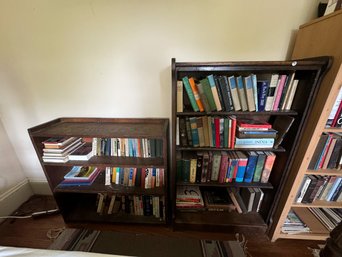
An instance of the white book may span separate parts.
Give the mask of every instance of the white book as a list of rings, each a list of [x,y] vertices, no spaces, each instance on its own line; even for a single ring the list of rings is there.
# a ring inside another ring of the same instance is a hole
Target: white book
[[[299,196],[298,196],[296,201],[297,203],[301,203],[302,200],[310,183],[311,181],[311,179],[307,176],[308,177],[304,178],[304,181],[300,189],[300,191]]]
[[[261,194],[257,208],[257,210],[255,211],[259,212],[262,202],[264,195],[264,193],[261,189],[260,187],[259,189],[261,193]]]
[[[177,117],[176,120],[176,145],[179,146],[180,144],[180,140],[179,125],[179,117]]]
[[[275,93],[278,82],[279,74],[272,74],[271,79],[269,85],[266,101],[265,106],[265,111],[270,111],[272,110]]]
[[[294,79],[290,89],[291,90],[285,106],[285,110],[291,110],[291,108],[293,101],[297,88],[299,81],[300,80]]]
[[[105,185],[107,186],[111,184],[111,169],[110,167],[106,167],[105,170]]]

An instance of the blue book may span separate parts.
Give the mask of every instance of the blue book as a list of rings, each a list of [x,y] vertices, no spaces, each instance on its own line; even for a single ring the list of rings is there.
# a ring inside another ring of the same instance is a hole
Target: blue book
[[[247,152],[248,157],[248,161],[247,164],[244,178],[244,182],[248,182],[248,183],[252,182],[258,158],[258,154],[257,153],[253,151],[248,151],[250,152]]]
[[[236,136],[235,141],[235,147],[238,148],[272,148],[274,144],[274,138],[237,138]]]
[[[342,177],[337,177],[330,190],[326,197],[326,201],[331,201],[331,199],[334,194],[336,190],[339,186],[340,182],[341,184]]]
[[[246,169],[248,159],[246,155],[242,152],[238,151],[236,153],[238,157],[238,166],[236,175],[235,180],[237,182],[243,182]]]
[[[258,109],[258,98],[257,83],[257,78],[255,74],[253,74],[251,75],[252,81],[253,91],[255,106],[255,110],[256,112],[260,111]]]
[[[258,111],[265,111],[265,107],[266,103],[268,89],[269,85],[268,81],[259,81],[257,82],[258,100]]]

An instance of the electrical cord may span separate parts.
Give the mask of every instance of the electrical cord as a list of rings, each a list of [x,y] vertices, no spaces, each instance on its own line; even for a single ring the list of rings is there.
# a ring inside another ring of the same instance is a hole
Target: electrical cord
[[[35,218],[40,216],[54,214],[59,212],[59,210],[57,209],[53,209],[49,210],[41,211],[37,212],[33,212],[31,215],[19,216],[10,216],[12,215],[8,216],[0,216],[0,219],[20,219]]]

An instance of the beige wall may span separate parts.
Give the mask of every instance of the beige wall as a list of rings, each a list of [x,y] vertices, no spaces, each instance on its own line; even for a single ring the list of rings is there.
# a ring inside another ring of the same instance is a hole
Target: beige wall
[[[170,117],[171,94],[170,89],[171,82],[170,67],[171,58],[176,57],[178,61],[285,60],[292,33],[301,24],[310,20],[315,14],[318,1],[306,0],[249,0],[245,1],[219,0],[175,0],[171,1],[155,0],[33,0],[0,0],[0,113],[5,129],[17,155],[26,176],[34,180],[45,179],[40,167],[27,133],[27,128],[60,116],[129,117]]]

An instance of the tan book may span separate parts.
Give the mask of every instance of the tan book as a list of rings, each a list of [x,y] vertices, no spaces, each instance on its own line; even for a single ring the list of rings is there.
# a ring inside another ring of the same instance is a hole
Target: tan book
[[[190,160],[190,177],[189,179],[190,183],[195,183],[196,179],[197,162],[197,159],[195,158],[191,159]]]
[[[183,112],[183,82],[181,81],[177,81],[177,112]]]
[[[209,147],[210,145],[209,136],[210,136],[209,132],[208,121],[208,116],[202,116],[203,131],[204,137],[204,146]]]
[[[205,146],[204,133],[204,129],[203,124],[202,117],[197,117],[196,119],[198,135],[199,139],[199,145],[200,147],[204,147]]]
[[[248,111],[255,111],[255,103],[253,89],[252,79],[251,76],[248,76],[244,78],[244,85],[246,97],[247,101]]]

